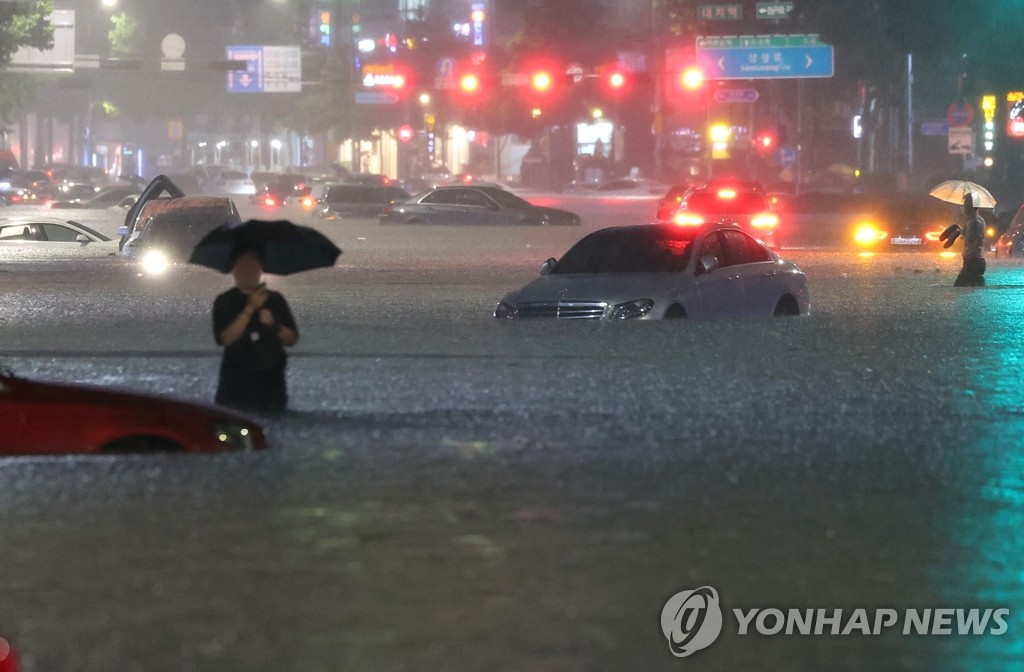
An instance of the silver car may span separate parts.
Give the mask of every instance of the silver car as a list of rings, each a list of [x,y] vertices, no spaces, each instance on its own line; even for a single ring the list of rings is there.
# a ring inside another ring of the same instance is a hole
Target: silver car
[[[548,259],[541,268],[542,277],[503,298],[493,314],[497,318],[514,319],[537,318],[566,319],[661,319],[763,317],[807,315],[811,306],[804,273],[794,264],[784,260],[766,246],[734,225],[710,224],[683,226],[672,224],[652,224],[602,229],[583,238],[559,260]]]

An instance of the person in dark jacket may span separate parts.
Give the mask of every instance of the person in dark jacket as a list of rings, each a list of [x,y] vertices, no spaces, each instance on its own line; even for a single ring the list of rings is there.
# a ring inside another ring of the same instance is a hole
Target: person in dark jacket
[[[955,287],[977,287],[985,285],[984,274],[986,270],[986,263],[984,258],[985,222],[974,205],[972,195],[968,192],[963,199],[963,211],[966,217],[966,221],[961,227],[961,236],[963,240],[963,266],[954,284]]]
[[[286,373],[287,356],[284,348],[295,345],[299,336],[290,308],[282,295],[267,289],[263,281],[262,262],[258,250],[244,249],[237,253],[232,272],[236,286],[215,298],[213,310],[213,326],[215,339],[224,349],[216,398],[216,403],[245,411],[266,414],[278,414],[285,411],[287,404]]]

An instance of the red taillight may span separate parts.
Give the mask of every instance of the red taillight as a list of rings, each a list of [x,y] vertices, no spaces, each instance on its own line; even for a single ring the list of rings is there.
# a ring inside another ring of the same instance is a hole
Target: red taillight
[[[276,201],[271,197],[266,197],[264,200],[264,205],[270,207],[272,207],[276,205]]]
[[[778,216],[770,213],[763,213],[765,214],[756,215],[751,222],[752,227],[760,229],[768,229],[777,227],[779,223],[779,219]]]
[[[52,208],[55,202],[54,200],[48,200],[44,202],[44,207],[53,209]]]
[[[303,201],[303,206],[306,207],[312,207],[314,204],[314,200],[310,197],[306,197]]]
[[[10,197],[10,201],[13,203],[17,203],[22,201],[23,199],[21,195],[17,194],[12,194]]]
[[[724,200],[731,200],[736,198],[737,192],[733,189],[722,189],[718,191],[718,198]]]
[[[925,234],[925,238],[930,241],[934,242],[938,242],[940,240],[941,232],[934,231],[932,232],[928,232]]]
[[[394,212],[394,208],[390,206],[385,206],[382,211],[381,214],[385,216],[389,216],[393,214]]]
[[[685,226],[697,226],[704,223],[704,218],[691,213],[677,213],[674,218],[674,223]]]

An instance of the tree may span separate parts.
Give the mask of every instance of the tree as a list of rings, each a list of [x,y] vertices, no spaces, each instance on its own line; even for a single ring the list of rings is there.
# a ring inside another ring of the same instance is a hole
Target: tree
[[[144,35],[140,28],[139,20],[132,15],[122,12],[111,17],[112,28],[109,32],[110,48],[111,57],[118,58],[135,57],[139,56],[145,39]]]
[[[24,75],[4,71],[16,51],[23,46],[45,49],[53,47],[53,26],[47,19],[53,8],[51,0],[36,0],[32,2],[0,2],[0,116],[7,119],[12,111],[31,96],[34,89],[29,78]]]

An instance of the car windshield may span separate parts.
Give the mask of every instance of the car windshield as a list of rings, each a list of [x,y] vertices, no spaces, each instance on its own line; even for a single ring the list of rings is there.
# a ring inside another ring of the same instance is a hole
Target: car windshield
[[[552,274],[562,275],[573,274],[637,273],[682,272],[688,267],[692,245],[698,234],[695,229],[671,226],[665,227],[651,225],[608,230],[591,234],[572,247],[555,265]]]
[[[685,206],[686,210],[706,215],[728,215],[757,214],[769,210],[767,199],[763,194],[748,192],[736,192],[735,190],[723,189],[718,191],[707,191],[695,192],[686,199]]]

